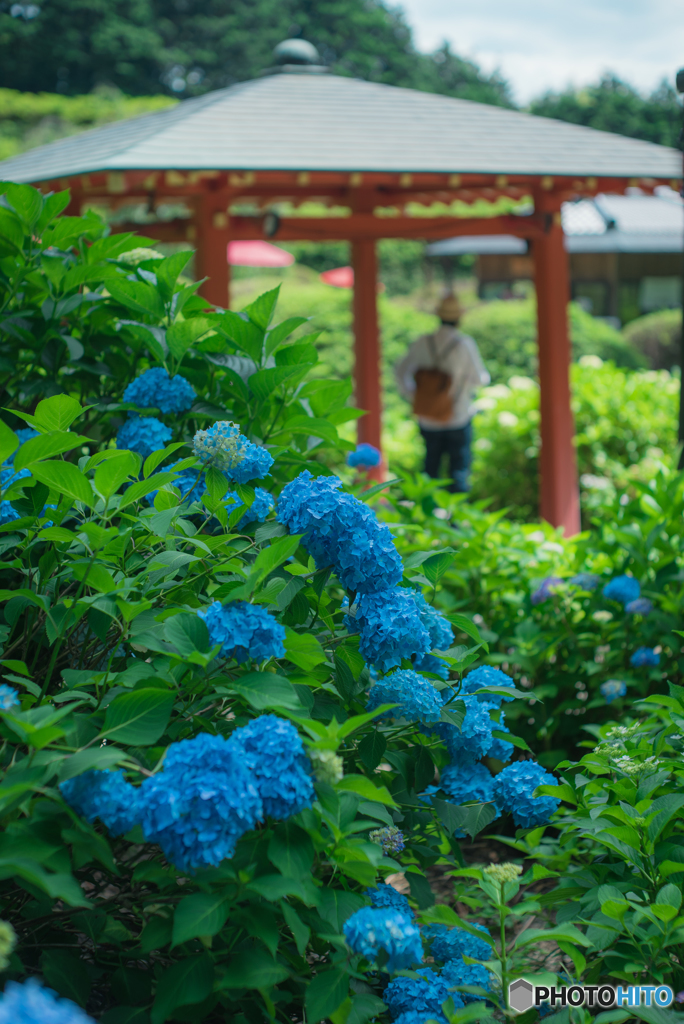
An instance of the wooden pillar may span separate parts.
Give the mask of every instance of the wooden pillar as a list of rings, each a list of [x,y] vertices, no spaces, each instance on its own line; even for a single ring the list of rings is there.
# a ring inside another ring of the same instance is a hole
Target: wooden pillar
[[[200,288],[200,294],[211,303],[224,309],[230,308],[230,276],[227,258],[227,246],[230,239],[228,207],[229,197],[220,192],[213,193],[209,192],[199,198],[195,216],[196,246],[195,265],[197,279],[208,278]]]
[[[571,353],[567,312],[569,297],[569,270],[560,213],[560,201],[546,193],[535,197],[536,210],[546,215],[546,230],[544,236],[534,241],[535,279],[537,298],[538,339],[541,417],[540,494],[540,516],[556,527],[563,526],[567,537],[580,531],[579,497],[569,375]]]
[[[377,303],[377,267],[376,244],[372,238],[352,242],[352,263],[354,272],[353,310],[355,345],[355,402],[358,407],[367,411],[366,415],[358,420],[358,441],[372,444],[381,450],[381,395],[380,348]]]

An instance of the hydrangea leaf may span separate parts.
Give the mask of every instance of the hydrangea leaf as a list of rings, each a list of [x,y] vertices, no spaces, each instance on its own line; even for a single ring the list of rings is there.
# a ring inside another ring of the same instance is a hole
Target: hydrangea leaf
[[[149,745],[156,742],[162,735],[167,725],[175,699],[174,693],[157,689],[145,688],[118,696],[107,708],[102,736],[109,740],[134,745]]]
[[[183,899],[176,908],[173,921],[172,945],[176,946],[191,939],[203,936],[212,936],[218,933],[226,922],[230,908],[230,904],[224,895],[217,893],[196,893]]]
[[[34,477],[54,491],[79,501],[91,508],[94,504],[94,497],[91,485],[87,478],[71,463],[61,460],[50,460],[36,464],[31,467],[31,472]]]
[[[342,968],[334,968],[333,970],[323,971],[314,975],[306,991],[305,1001],[306,1019],[311,1024],[317,1024],[335,1012],[346,999],[349,988],[350,975]]]
[[[285,647],[287,659],[298,667],[305,671],[309,671],[326,661],[326,655],[317,639],[312,634],[300,634],[288,627],[286,630]]]
[[[34,414],[36,422],[44,431],[66,431],[77,418],[88,410],[83,408],[78,400],[65,394],[61,394],[45,399],[38,403]]]

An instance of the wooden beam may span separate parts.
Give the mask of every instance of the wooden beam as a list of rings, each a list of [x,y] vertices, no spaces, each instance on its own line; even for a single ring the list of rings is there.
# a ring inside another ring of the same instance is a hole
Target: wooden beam
[[[569,374],[571,352],[567,314],[569,295],[569,268],[558,202],[548,195],[538,194],[535,198],[535,207],[545,215],[547,231],[533,242],[537,304],[541,424],[540,480],[540,516],[556,527],[563,527],[568,537],[580,531],[580,510]]]
[[[231,219],[231,237],[237,239],[266,239],[274,242],[302,240],[358,240],[388,238],[416,238],[435,239],[463,235],[482,235],[503,234],[526,238],[539,237],[543,232],[543,223],[535,214],[528,217],[504,216],[488,218],[428,217],[378,217],[371,213],[354,213],[346,217],[330,217],[282,218],[276,236],[265,236],[262,219],[236,216]]]
[[[354,270],[353,304],[355,364],[354,368],[356,405],[368,413],[358,421],[358,441],[371,444],[381,450],[381,401],[380,346],[377,306],[377,259],[375,241],[370,239],[352,241],[352,262]],[[375,472],[371,471],[369,475],[380,478],[383,467],[377,467]]]
[[[230,274],[227,256],[227,246],[230,239],[229,220],[226,211],[227,201],[224,194],[217,192],[203,195],[197,203],[195,222],[196,238],[195,273],[196,279],[207,278],[200,288],[200,294],[211,303],[224,309],[229,308],[230,300],[229,290],[230,282]]]

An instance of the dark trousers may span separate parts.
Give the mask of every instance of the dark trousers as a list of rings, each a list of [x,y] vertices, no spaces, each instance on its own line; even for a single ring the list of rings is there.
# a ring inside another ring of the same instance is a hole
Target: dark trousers
[[[471,460],[472,422],[463,427],[440,430],[428,430],[420,427],[426,447],[425,472],[432,478],[440,478],[442,458],[445,454],[448,456],[449,474],[454,483],[448,488],[452,493],[466,493],[469,489],[469,472]]]

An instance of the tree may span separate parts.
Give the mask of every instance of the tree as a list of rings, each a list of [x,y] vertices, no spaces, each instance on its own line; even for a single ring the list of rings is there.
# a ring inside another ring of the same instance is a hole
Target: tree
[[[378,0],[101,0],[45,0],[14,5],[0,14],[0,86],[29,91],[87,93],[100,84],[112,84],[131,96],[165,92],[185,97],[253,78],[272,63],[272,47],[290,35],[300,35],[314,43],[336,74],[511,106],[506,84],[497,75],[486,77],[475,64],[453,55],[446,44],[432,56],[418,53],[413,44],[411,31],[400,11],[388,8]]]
[[[676,92],[666,80],[648,97],[612,74],[605,74],[598,84],[579,89],[568,89],[560,93],[548,92],[530,104],[531,113],[670,146],[677,146],[681,127],[682,113]]]

